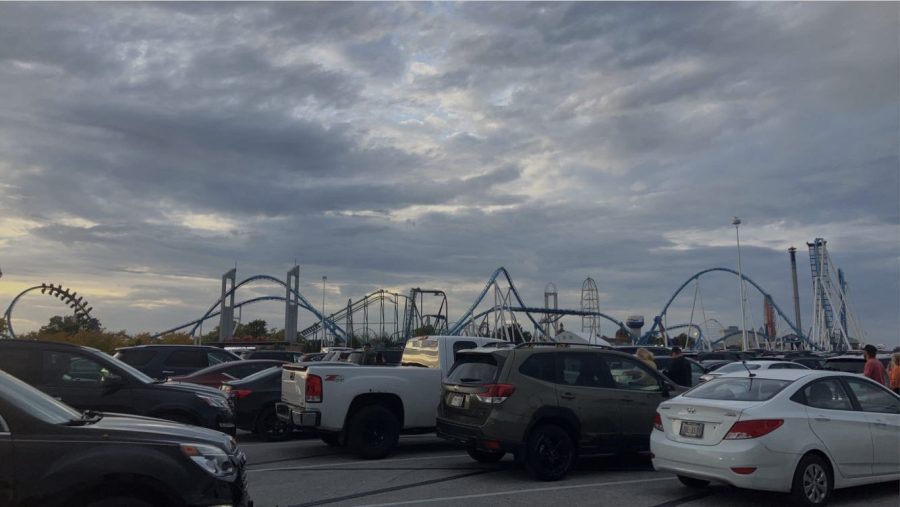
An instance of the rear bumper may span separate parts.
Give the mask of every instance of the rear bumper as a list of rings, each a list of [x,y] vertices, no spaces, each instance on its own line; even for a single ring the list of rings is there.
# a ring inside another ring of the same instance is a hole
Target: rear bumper
[[[444,439],[464,446],[468,448],[472,448],[491,451],[518,452],[520,445],[517,443],[513,443],[500,441],[488,438],[480,427],[458,424],[441,418],[437,418],[436,423],[436,432],[437,436]]]
[[[308,410],[304,410],[289,404],[279,401],[276,405],[276,414],[281,421],[299,428],[318,428],[321,424],[321,413],[318,411]]]
[[[663,471],[698,479],[726,483],[739,488],[781,492],[790,492],[794,471],[800,456],[792,454],[772,452],[759,439],[745,440],[723,441],[716,445],[708,446],[681,443],[669,440],[662,431],[653,430],[651,437],[652,462],[656,471]],[[733,467],[756,467],[755,472],[748,474],[739,474],[733,471]]]

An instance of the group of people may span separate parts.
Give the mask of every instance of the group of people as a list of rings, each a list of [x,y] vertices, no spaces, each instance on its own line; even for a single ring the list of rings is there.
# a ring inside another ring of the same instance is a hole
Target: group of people
[[[671,348],[672,361],[664,373],[673,381],[682,386],[692,386],[692,374],[690,364],[684,356],[681,348],[677,346]],[[653,355],[646,348],[639,348],[634,355],[643,361],[656,371],[658,369]]]
[[[885,386],[885,378],[889,380],[887,386],[895,393],[900,394],[900,352],[896,352],[892,354],[887,374],[881,362],[876,358],[878,350],[875,346],[868,344],[863,349],[866,360],[863,375]]]

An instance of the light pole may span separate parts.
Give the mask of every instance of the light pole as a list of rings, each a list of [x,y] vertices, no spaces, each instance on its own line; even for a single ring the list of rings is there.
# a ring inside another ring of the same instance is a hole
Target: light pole
[[[321,343],[320,348],[325,344],[326,333],[325,322],[325,293],[327,276],[322,275],[322,305],[321,326],[323,334]]]
[[[738,271],[740,296],[742,323],[742,348],[744,351],[748,350],[748,344],[746,326],[746,317],[744,295],[744,287],[742,271],[742,266],[740,245],[739,232],[739,226],[742,222],[739,217],[734,217],[732,224],[735,226],[736,232],[738,256]]]

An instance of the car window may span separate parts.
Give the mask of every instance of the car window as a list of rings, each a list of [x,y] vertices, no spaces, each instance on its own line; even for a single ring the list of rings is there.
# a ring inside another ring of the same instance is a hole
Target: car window
[[[197,369],[204,368],[210,364],[206,352],[201,350],[173,350],[165,360],[165,367],[189,368],[193,368]]]
[[[792,382],[789,380],[761,379],[750,377],[719,377],[699,385],[681,396],[688,398],[719,400],[758,401],[764,401],[770,399]]]
[[[502,365],[493,354],[469,353],[460,355],[448,375],[447,382],[452,383],[490,383],[495,381],[501,369]]]
[[[0,415],[0,433],[8,433],[9,429],[5,422],[5,420],[2,415],[1,413]]]
[[[121,361],[136,367],[140,367],[148,365],[156,355],[156,351],[144,348],[140,348],[138,349],[130,349],[118,351],[114,356]]]
[[[560,354],[562,371],[559,377],[562,384],[588,387],[613,388],[615,384],[608,365],[599,354],[573,352]]]
[[[82,414],[33,387],[10,375],[0,373],[0,399],[35,418],[51,424],[61,424],[80,419]]]
[[[402,357],[402,362],[408,364],[417,365],[430,368],[440,368],[438,345],[438,341],[433,339],[417,338],[408,341]]]
[[[864,370],[865,361],[861,359],[856,359],[850,358],[848,359],[830,359],[825,362],[825,368],[840,371],[852,373],[862,373]]]
[[[473,349],[477,348],[477,343],[470,341],[458,341],[453,344],[453,348],[454,360],[455,362],[457,359],[457,353],[461,350]]]
[[[736,362],[727,364],[717,369],[716,371],[723,374],[728,373],[751,370],[756,370],[760,368],[760,364],[755,364],[751,362],[746,363],[746,368],[744,362]]]
[[[613,379],[615,387],[620,389],[639,390],[661,390],[659,379],[639,360],[630,358],[615,356],[605,356],[605,360]]]
[[[536,353],[527,358],[525,362],[519,367],[519,372],[523,375],[540,380],[551,382],[556,382],[556,378],[555,353],[551,352],[544,352],[542,353]]]
[[[881,388],[866,381],[855,379],[845,379],[858,402],[862,411],[867,412],[896,414],[900,413],[900,400],[885,389]]]
[[[816,408],[830,410],[844,410],[848,411],[853,410],[851,402],[840,383],[837,379],[826,379],[813,382],[803,388],[802,393],[806,405]]]
[[[65,352],[44,351],[43,356],[43,363],[44,381],[47,385],[62,386],[99,386],[111,373],[106,366],[83,355]]]
[[[207,353],[207,359],[209,365],[213,365],[236,360],[235,359],[234,356],[224,351],[212,351]]]
[[[789,363],[777,363],[770,366],[770,369],[809,369],[805,366],[797,363]]]
[[[37,349],[25,349],[5,348],[0,351],[0,369],[18,378],[23,381],[36,386],[40,382],[41,360],[41,351]]]

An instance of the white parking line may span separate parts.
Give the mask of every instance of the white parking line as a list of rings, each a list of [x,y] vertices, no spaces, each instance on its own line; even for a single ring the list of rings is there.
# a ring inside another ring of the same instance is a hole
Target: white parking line
[[[293,467],[283,467],[260,469],[247,469],[246,473],[260,472],[283,471],[300,470],[335,466],[354,465],[359,466],[361,462],[357,460],[328,463],[322,463],[314,465],[310,465]],[[457,455],[446,455],[422,457],[390,459],[365,462],[363,463],[370,463],[374,466],[386,463],[402,462],[422,460],[445,459],[450,458],[465,457],[469,455],[455,454]],[[377,468],[371,468],[375,471],[380,470]]]
[[[443,497],[373,504],[369,504],[359,507],[381,507],[454,501],[488,497],[529,493],[554,491],[613,486],[674,480],[676,477],[668,477],[664,478],[616,481],[552,487],[510,490],[506,491],[477,494]]]

